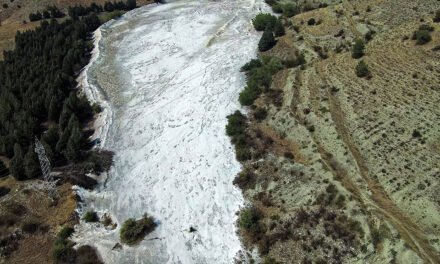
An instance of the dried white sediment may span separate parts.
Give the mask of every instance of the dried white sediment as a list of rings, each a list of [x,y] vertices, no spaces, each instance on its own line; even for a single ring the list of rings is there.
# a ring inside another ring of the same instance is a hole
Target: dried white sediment
[[[256,56],[256,48],[260,34],[252,30],[251,19],[265,6],[263,1],[197,1],[177,1],[164,5],[151,5],[133,11],[103,26],[99,31],[102,35],[98,56],[87,70],[88,96],[105,104],[106,116],[100,125],[108,128],[100,129],[96,137],[105,138],[104,147],[115,152],[114,164],[106,180],[94,191],[79,190],[85,202],[84,209],[92,208],[102,214],[108,212],[119,225],[116,230],[108,230],[99,224],[80,223],[74,238],[79,245],[88,244],[96,247],[106,263],[232,263],[235,256],[242,248],[235,226],[236,212],[244,203],[240,190],[231,183],[240,168],[229,140],[225,133],[226,115],[239,108],[237,101],[238,95],[245,83],[245,76],[238,71],[244,63]],[[155,217],[160,223],[157,229],[137,246],[111,250],[119,240],[119,229],[123,221],[130,217],[139,218],[146,212]],[[188,232],[190,226],[196,227],[197,232]],[[102,88],[101,96],[93,95]]]

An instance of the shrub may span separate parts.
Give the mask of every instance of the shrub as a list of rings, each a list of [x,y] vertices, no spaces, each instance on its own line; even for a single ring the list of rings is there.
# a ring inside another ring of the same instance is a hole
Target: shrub
[[[303,54],[301,54],[295,59],[291,60],[287,60],[283,62],[284,66],[287,68],[292,68],[305,64],[306,62],[305,58]]]
[[[419,26],[418,30],[416,30],[413,34],[412,39],[415,40],[417,45],[422,45],[427,43],[431,41],[432,40],[431,33],[433,30],[434,32],[434,27],[431,26],[426,24],[424,24]]]
[[[274,3],[276,4],[272,5],[272,8],[273,12],[278,14],[283,13],[283,6],[279,3]]]
[[[360,39],[357,39],[355,42],[355,43],[352,50],[352,57],[356,59],[360,58],[364,56],[364,52],[365,46],[364,41]]]
[[[227,116],[228,123],[226,126],[226,132],[228,136],[236,136],[244,133],[245,127],[246,118],[241,112],[237,110],[232,114]]]
[[[242,171],[237,175],[233,181],[233,184],[238,186],[239,188],[243,190],[244,189],[251,185],[251,182],[254,180],[255,176],[252,172],[248,171]]]
[[[236,159],[239,161],[245,161],[251,159],[251,153],[249,149],[247,147],[243,146],[236,146]]]
[[[296,15],[300,13],[300,12],[299,8],[295,5],[291,3],[286,3],[288,4],[283,5],[283,15],[287,17],[291,17]]]
[[[127,244],[132,245],[138,242],[144,238],[148,234],[155,230],[156,225],[153,218],[145,214],[141,219],[137,220],[131,218],[125,221],[121,229],[120,234],[120,238],[122,242]]]
[[[379,243],[383,240],[383,237],[381,233],[378,229],[374,228],[371,231],[371,240],[375,248],[376,248]]]
[[[0,197],[7,195],[10,191],[11,189],[7,187],[1,186],[0,187]]]
[[[285,30],[283,25],[281,21],[278,19],[274,26],[274,34],[277,38],[278,37],[285,35]]]
[[[75,251],[72,247],[71,243],[67,241],[60,240],[56,240],[52,249],[52,257],[58,261],[61,261],[66,262],[75,258]]]
[[[72,227],[63,227],[58,234],[57,237],[60,240],[65,240],[67,239],[73,234],[74,230]]]
[[[73,234],[74,230],[74,229],[70,227],[63,227],[58,234],[56,239],[52,248],[52,257],[56,259],[57,261],[68,262],[72,261],[75,257],[75,250],[71,247],[73,247],[73,243],[72,243],[67,239]]]
[[[245,65],[242,69],[250,69],[247,73],[247,85],[241,93],[240,92],[239,100],[242,105],[247,106],[252,105],[255,100],[261,93],[269,88],[272,81],[272,75],[279,71],[284,67],[282,61],[275,57],[263,56],[258,63],[254,60]]]
[[[74,263],[83,264],[101,264],[102,262],[96,252],[94,248],[90,246],[87,245],[79,247],[76,251],[76,262]]]
[[[439,23],[440,21],[440,10],[437,10],[435,14],[435,16],[433,20],[434,22]]]
[[[310,18],[307,23],[309,26],[314,25],[316,24],[316,20],[314,18]]]
[[[249,71],[255,68],[261,67],[262,65],[261,61],[258,59],[253,59],[247,63],[243,66],[241,67],[241,71]]]
[[[266,109],[262,108],[257,108],[254,113],[255,120],[256,119],[260,121],[263,120],[267,117],[267,113]]]
[[[256,229],[258,225],[258,222],[261,216],[260,215],[256,209],[252,207],[248,208],[247,208],[241,211],[239,219],[239,223],[240,227],[246,230],[249,230]]]
[[[272,29],[269,27],[267,27],[264,32],[258,44],[258,50],[262,52],[270,50],[276,43]]]
[[[251,88],[248,86],[246,86],[244,90],[240,93],[239,97],[239,101],[241,105],[245,106],[249,106],[253,104],[253,103],[258,97],[260,93],[260,90],[257,88]]]
[[[82,219],[86,222],[96,222],[98,221],[98,217],[96,212],[92,211],[87,211],[89,212],[86,212]]]
[[[22,225],[22,230],[26,233],[33,233],[37,231],[40,225],[40,223],[35,219],[27,219]]]
[[[256,16],[252,21],[253,24],[255,29],[258,31],[262,31],[266,29],[266,28],[273,29],[274,26],[277,20],[278,20],[277,17],[267,13],[261,13],[257,15]]]
[[[415,32],[414,31],[413,39],[415,39],[417,45],[422,45],[427,43],[431,41],[432,39],[430,32],[431,31],[425,30],[419,30]]]
[[[361,60],[356,67],[356,74],[357,76],[363,78],[361,77],[366,77],[370,75],[370,72],[366,63],[362,60]]]

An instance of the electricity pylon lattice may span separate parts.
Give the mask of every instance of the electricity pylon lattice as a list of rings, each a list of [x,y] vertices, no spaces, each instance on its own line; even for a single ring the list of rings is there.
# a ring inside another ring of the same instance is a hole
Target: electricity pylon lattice
[[[43,175],[43,181],[38,184],[37,188],[48,192],[51,197],[54,198],[58,196],[57,190],[56,188],[57,180],[55,180],[51,174],[51,165],[49,160],[46,155],[44,147],[37,137],[35,139],[35,152],[37,153],[39,161]]]

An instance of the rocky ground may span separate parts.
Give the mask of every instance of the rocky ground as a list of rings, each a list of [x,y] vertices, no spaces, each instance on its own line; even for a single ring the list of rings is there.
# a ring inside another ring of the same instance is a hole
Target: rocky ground
[[[263,121],[251,120],[247,131],[254,141],[254,150],[260,146],[264,153],[262,158],[243,163],[245,168],[236,181],[244,190],[245,195],[255,206],[265,230],[260,238],[245,237],[245,241],[256,243],[263,254],[283,263],[313,262],[322,263],[440,263],[440,197],[438,191],[440,175],[438,164],[440,160],[439,129],[440,73],[439,66],[440,24],[433,21],[435,11],[440,10],[440,2],[399,0],[383,1],[347,1],[306,12],[284,21],[289,28],[273,49],[265,54],[285,59],[303,52],[307,62],[304,66],[283,70],[274,76],[270,94],[266,93],[255,102],[256,107],[267,109],[268,115]],[[366,53],[363,58],[371,73],[370,78],[358,78],[354,70],[361,59],[352,58],[351,49],[354,39],[366,39]],[[433,26],[432,41],[418,46],[411,36],[422,23]],[[240,176],[248,179],[240,182]]]

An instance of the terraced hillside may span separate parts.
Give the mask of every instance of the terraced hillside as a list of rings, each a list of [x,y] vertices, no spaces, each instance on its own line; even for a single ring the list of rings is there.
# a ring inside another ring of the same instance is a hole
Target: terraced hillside
[[[305,54],[307,65],[281,71],[274,77],[270,93],[266,93],[254,103],[257,108],[267,108],[268,114],[264,121],[251,120],[248,132],[256,142],[254,147],[263,144],[268,150],[261,159],[245,162],[245,170],[236,180],[248,198],[252,200],[259,214],[260,222],[264,227],[259,237],[252,237],[244,231],[245,241],[257,243],[261,253],[284,263],[293,263],[299,259],[305,263],[311,261],[322,263],[440,263],[440,195],[438,190],[440,181],[440,85],[440,23],[433,22],[434,14],[440,7],[440,1],[424,1],[395,0],[387,1],[346,1],[300,14],[284,21],[289,28],[273,49],[265,54],[285,58],[301,53]],[[429,29],[432,40],[422,46],[412,36],[422,24]],[[365,39],[365,55],[359,59],[353,59],[351,50],[355,39]],[[370,73],[364,78],[357,77],[355,68],[362,59],[368,67]]]

